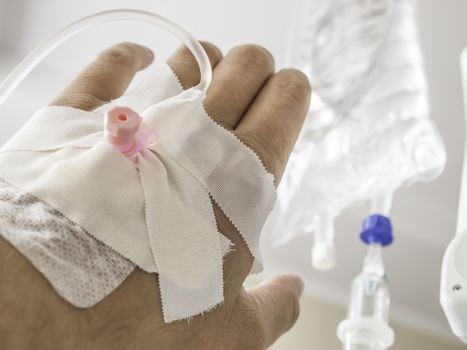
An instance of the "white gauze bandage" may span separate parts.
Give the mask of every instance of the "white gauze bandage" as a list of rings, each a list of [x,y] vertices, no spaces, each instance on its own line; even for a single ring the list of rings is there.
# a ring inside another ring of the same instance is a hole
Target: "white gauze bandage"
[[[0,178],[36,197],[53,208],[101,242],[149,273],[158,273],[163,314],[166,322],[187,318],[207,311],[223,301],[223,256],[228,249],[229,241],[218,231],[211,200],[215,201],[241,234],[255,259],[254,273],[261,269],[259,238],[263,224],[274,205],[276,195],[273,178],[265,169],[257,155],[231,133],[214,122],[203,109],[203,93],[196,89],[183,90],[177,78],[167,65],[160,64],[153,77],[125,96],[93,112],[88,112],[66,107],[47,107],[40,110],[0,149]],[[142,149],[137,156],[137,167],[115,147],[104,139],[104,112],[115,105],[129,106],[141,114],[144,124],[156,132],[157,138]]]

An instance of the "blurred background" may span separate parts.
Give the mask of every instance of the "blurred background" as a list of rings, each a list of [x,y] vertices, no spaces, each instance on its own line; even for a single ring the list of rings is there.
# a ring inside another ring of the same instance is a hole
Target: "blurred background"
[[[396,333],[395,350],[450,350],[465,348],[452,336],[439,304],[439,283],[442,254],[455,232],[458,200],[464,145],[464,117],[459,60],[460,53],[467,44],[467,2],[463,0],[422,0],[419,7],[422,50],[425,54],[433,118],[441,130],[448,151],[448,162],[444,174],[434,183],[416,185],[396,193],[392,217],[395,229],[395,244],[384,253],[389,275],[392,301],[391,323]],[[81,17],[106,9],[127,7],[149,10],[168,17],[188,29],[196,38],[213,42],[225,52],[233,46],[246,43],[258,43],[274,53],[277,69],[286,66],[288,42],[294,20],[296,1],[266,0],[239,0],[233,1],[205,0],[195,1],[130,0],[73,1],[45,0],[0,0],[0,79],[6,76],[29,52],[67,24]],[[283,247],[265,251],[266,275],[282,272],[294,272],[306,280],[306,294],[302,303],[302,312],[298,325],[275,345],[272,349],[322,349],[331,350],[341,348],[336,336],[337,323],[344,318],[351,280],[360,270],[365,248],[357,239],[361,219],[366,213],[364,208],[354,208],[345,212],[337,221],[336,244],[338,251],[338,264],[335,270],[325,273],[313,271],[309,260],[301,260],[297,252],[311,249],[311,238],[296,239]],[[34,71],[0,110],[5,121],[0,127],[0,144],[7,140],[36,110],[42,106],[103,48],[120,41],[133,41],[152,47],[158,59],[164,59],[180,44],[168,35],[146,24],[130,23],[117,23],[105,25],[84,33],[61,46]],[[150,69],[137,77],[135,84],[150,73]],[[260,279],[255,277],[247,283],[254,284]]]

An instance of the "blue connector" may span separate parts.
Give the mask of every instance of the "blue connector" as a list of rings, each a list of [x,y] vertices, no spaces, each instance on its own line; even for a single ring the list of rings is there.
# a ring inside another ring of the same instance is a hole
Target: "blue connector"
[[[362,230],[360,234],[360,238],[365,244],[377,243],[384,247],[390,245],[393,241],[392,227],[390,219],[388,217],[378,214],[374,214],[367,217],[363,222],[362,226]]]

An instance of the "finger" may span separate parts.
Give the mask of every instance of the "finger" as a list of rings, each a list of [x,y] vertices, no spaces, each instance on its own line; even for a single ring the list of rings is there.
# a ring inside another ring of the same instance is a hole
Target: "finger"
[[[198,64],[190,50],[185,46],[181,46],[167,61],[167,62],[177,76],[181,83],[183,88],[187,89],[198,84],[200,80],[200,73]],[[213,68],[222,60],[222,53],[218,47],[208,42],[201,42],[201,44],[205,50],[208,57]]]
[[[310,83],[305,75],[298,70],[290,69],[283,69],[270,78],[248,110],[235,131],[236,135],[257,152],[267,168],[275,177],[276,185],[279,183],[291,152],[298,136],[308,111],[311,93]]]
[[[256,287],[248,290],[248,294],[254,306],[257,310],[260,327],[266,348],[271,345],[283,334],[293,327],[298,319],[300,307],[299,300],[303,292],[304,285],[301,279],[295,276],[289,275],[284,275],[267,280]]]
[[[51,103],[51,105],[62,106],[68,106],[85,110],[92,110],[108,102],[121,96],[127,89],[134,76],[138,71],[147,67],[153,60],[153,54],[150,49],[133,43],[124,42],[113,46],[104,51],[75,78]]]
[[[265,49],[256,45],[242,45],[232,49],[215,69],[211,85],[208,91],[204,106],[209,115],[221,125],[228,129],[234,129],[263,85],[274,72],[274,61],[272,55]]]

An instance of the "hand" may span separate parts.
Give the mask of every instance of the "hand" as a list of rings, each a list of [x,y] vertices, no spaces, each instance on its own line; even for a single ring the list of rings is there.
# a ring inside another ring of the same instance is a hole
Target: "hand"
[[[303,287],[301,280],[293,276],[282,276],[269,280],[250,290],[245,290],[242,285],[251,268],[253,259],[239,234],[213,202],[219,230],[235,244],[235,251],[227,256],[224,264],[225,302],[214,310],[189,322],[181,321],[165,324],[162,319],[159,292],[154,282],[154,275],[148,274],[137,268],[114,292],[93,308],[82,310],[75,308],[58,297],[45,279],[16,250],[0,239],[0,264],[3,268],[0,276],[0,307],[4,321],[0,321],[0,336],[5,337],[26,332],[31,341],[19,338],[15,349],[45,349],[50,347],[64,349],[250,349],[265,349],[293,326],[299,315],[299,300]],[[259,46],[247,45],[235,47],[224,58],[218,48],[208,43],[202,43],[214,68],[213,80],[205,100],[205,107],[209,115],[222,126],[232,132],[257,153],[278,184],[307,112],[311,90],[307,78],[299,71],[287,69],[274,73],[274,60],[270,53]],[[122,43],[104,51],[53,101],[52,105],[69,106],[85,110],[92,110],[123,94],[137,71],[145,68],[154,60],[151,51],[136,44]],[[186,89],[199,83],[199,73],[196,61],[186,48],[181,48],[167,61]]]

